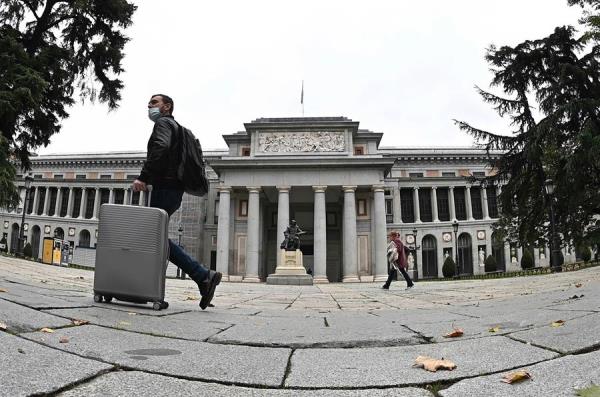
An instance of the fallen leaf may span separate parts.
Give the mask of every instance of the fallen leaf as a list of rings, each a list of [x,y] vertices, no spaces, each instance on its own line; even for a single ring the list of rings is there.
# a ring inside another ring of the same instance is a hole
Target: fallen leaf
[[[128,315],[133,316],[137,315],[137,313],[133,312],[128,312]]]
[[[435,372],[440,369],[452,370],[456,368],[456,364],[449,360],[443,359],[436,359],[426,356],[418,356],[415,360],[413,367],[419,367],[431,372]]]
[[[600,386],[596,385],[592,385],[588,387],[583,389],[580,389],[576,391],[576,395],[580,397],[600,397]]]
[[[579,288],[583,285],[580,283],[576,283],[575,286],[577,288]]]
[[[69,338],[65,336],[63,336],[59,339],[59,343],[67,343],[69,342]]]
[[[490,333],[494,333],[499,332],[500,328],[500,326],[496,326],[496,327],[489,328],[488,330]]]
[[[55,331],[53,329],[49,328],[43,328],[39,331],[41,332],[48,333],[54,333]]]
[[[25,354],[25,351],[23,349],[19,348],[18,347],[17,351],[22,354]]]
[[[131,323],[124,321],[119,321],[117,324],[117,326],[126,326],[131,325]]]
[[[87,320],[74,319],[73,318],[72,323],[77,326],[88,324],[90,322]]]
[[[9,292],[6,290],[7,289],[2,288],[0,288],[0,292],[3,293]]]
[[[47,280],[41,280],[40,282],[45,284],[46,282],[47,284]]]
[[[504,375],[502,380],[501,381],[509,384],[521,382],[521,381],[532,378],[530,374],[527,371],[521,370],[510,373]]]
[[[6,324],[2,322],[0,322],[0,330],[6,330],[7,328],[7,324]]]
[[[558,320],[554,322],[550,325],[553,327],[558,327],[562,326],[565,322],[564,320]]]
[[[464,332],[461,328],[453,328],[453,331],[447,334],[443,335],[443,337],[448,338],[460,337],[463,336]]]
[[[189,300],[199,300],[199,298],[195,296],[186,296],[184,300],[186,301]]]

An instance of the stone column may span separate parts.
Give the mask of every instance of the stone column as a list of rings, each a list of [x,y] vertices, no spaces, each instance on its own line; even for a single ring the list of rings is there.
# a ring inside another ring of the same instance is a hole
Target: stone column
[[[512,263],[511,258],[510,245],[508,242],[504,242],[504,255],[505,267],[505,271],[508,272],[513,270],[511,267]]]
[[[73,210],[73,199],[74,189],[73,187],[69,187],[69,192],[66,217],[69,218],[73,217],[72,216]]]
[[[456,217],[456,213],[454,199],[454,186],[450,186],[448,195],[449,201],[449,209],[450,221],[454,221],[457,220]]]
[[[62,198],[62,191],[61,187],[57,187],[57,196],[56,200],[54,213],[54,217],[59,217],[60,215],[61,206]]]
[[[249,194],[248,205],[247,231],[246,260],[246,274],[243,279],[244,282],[260,282],[258,274],[258,262],[259,240],[259,235],[260,231],[259,226],[259,201],[260,187],[248,187]]]
[[[88,193],[86,188],[82,187],[81,197],[80,210],[78,218],[81,219],[85,218],[84,217],[86,206],[87,199],[87,195]]]
[[[483,219],[488,220],[490,219],[489,215],[488,204],[487,194],[487,190],[483,185],[481,188],[482,205],[483,215]]]
[[[45,191],[44,200],[42,216],[46,216],[48,213],[50,201],[50,188],[46,186]]]
[[[290,186],[278,186],[277,188],[279,193],[278,196],[278,202],[277,225],[277,235],[276,239],[277,249],[276,248],[277,256],[276,265],[279,266],[281,265],[281,255],[279,255],[280,245],[284,238],[284,232],[289,225],[290,220],[289,217],[289,198]]]
[[[231,194],[231,187],[219,186],[218,189],[220,193],[219,200],[218,228],[217,233],[217,271],[222,273],[224,279],[228,280],[230,237],[230,216]]]
[[[373,186],[374,198],[374,222],[375,220],[374,240],[371,246],[375,251],[374,281],[387,281],[387,230],[385,208],[384,186],[377,186]]]
[[[100,190],[99,188],[95,188],[95,195],[94,202],[92,219],[97,219],[98,217],[98,211],[100,200]]]
[[[355,194],[356,186],[343,186],[344,194],[343,225],[343,282],[359,282],[358,275],[358,269],[357,254],[358,256],[357,243],[356,212]]]
[[[25,200],[26,196],[26,189],[23,187],[19,187],[19,191],[20,203],[22,203],[24,213],[26,210],[26,204]],[[8,212],[14,212],[16,211],[9,208],[7,208]]]
[[[326,199],[325,194],[326,186],[313,186],[314,194],[314,270],[313,283],[328,283],[326,268],[327,237],[326,236]]]
[[[139,197],[137,205],[140,206],[145,206],[145,202],[144,204],[145,198],[145,190],[144,192],[143,190],[139,192]]]
[[[112,188],[109,188],[109,199],[108,203],[110,204],[114,204],[114,188],[110,187]]]
[[[33,202],[32,210],[32,214],[37,214],[37,209],[39,201],[39,187],[35,187]]]
[[[124,195],[123,204],[128,205],[130,205],[129,200],[130,193],[130,189],[126,188],[124,190]]]
[[[402,223],[401,210],[401,198],[400,191],[399,187],[394,187],[393,192],[393,222],[397,224],[398,223]]]
[[[470,221],[474,220],[472,212],[471,197],[470,191],[470,187],[466,185],[465,194],[466,208],[467,220]]]
[[[415,219],[415,223],[421,223],[420,215],[419,198],[419,187],[414,187],[413,194],[413,202]]]
[[[432,190],[432,208],[433,218],[433,222],[439,222],[438,212],[437,201],[437,187],[433,185]]]

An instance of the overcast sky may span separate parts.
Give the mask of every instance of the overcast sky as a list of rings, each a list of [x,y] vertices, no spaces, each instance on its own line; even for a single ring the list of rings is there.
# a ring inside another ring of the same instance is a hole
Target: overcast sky
[[[302,115],[300,100],[301,83],[304,79],[305,116],[345,116],[360,123],[360,127],[385,134],[381,146],[413,147],[470,146],[473,140],[454,125],[451,119],[456,118],[496,132],[506,132],[509,128],[475,92],[474,84],[487,89],[491,76],[483,58],[488,45],[514,45],[524,40],[545,37],[558,25],[576,25],[581,9],[567,6],[566,0],[516,0],[354,1],[312,0],[294,1],[245,1],[140,0],[128,34],[131,39],[125,49],[122,99],[119,110],[108,112],[106,105],[85,103],[74,106],[60,133],[54,136],[49,146],[38,150],[39,154],[135,150],[144,150],[152,127],[147,117],[147,102],[153,93],[165,93],[175,98],[175,118],[199,137],[205,150],[227,147],[221,136],[243,130],[243,123],[262,117],[297,117]]]

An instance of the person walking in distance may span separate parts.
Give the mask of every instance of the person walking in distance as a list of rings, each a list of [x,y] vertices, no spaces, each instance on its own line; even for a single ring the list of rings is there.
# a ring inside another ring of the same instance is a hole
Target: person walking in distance
[[[402,273],[407,283],[407,289],[411,288],[415,285],[406,271],[408,265],[407,256],[408,247],[407,249],[400,239],[400,236],[398,232],[392,231],[389,235],[390,242],[388,246],[388,278],[382,289],[389,289],[390,285],[393,280],[397,280],[398,272]]]
[[[154,124],[153,130],[147,145],[147,157],[139,176],[133,183],[132,187],[134,192],[147,191],[147,185],[153,185],[151,195],[150,206],[164,209],[170,217],[181,205],[184,190],[183,183],[177,179],[177,171],[182,154],[178,152],[182,145],[172,144],[183,138],[180,134],[179,124],[173,118],[174,102],[168,95],[158,94],[152,96],[148,104],[148,116]],[[203,311],[209,306],[217,286],[221,282],[222,273],[206,269],[184,251],[180,246],[169,239],[169,260],[187,274],[198,285],[201,297],[199,305]]]

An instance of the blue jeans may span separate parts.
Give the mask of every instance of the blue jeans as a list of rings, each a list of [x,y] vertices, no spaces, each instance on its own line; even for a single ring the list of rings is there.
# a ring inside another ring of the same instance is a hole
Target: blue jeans
[[[210,272],[186,253],[180,246],[169,239],[169,260],[187,274],[193,280],[197,283],[201,282],[207,279]],[[168,213],[169,217],[180,207],[182,201],[183,191],[172,189],[154,189],[151,194],[150,206],[163,209]]]

